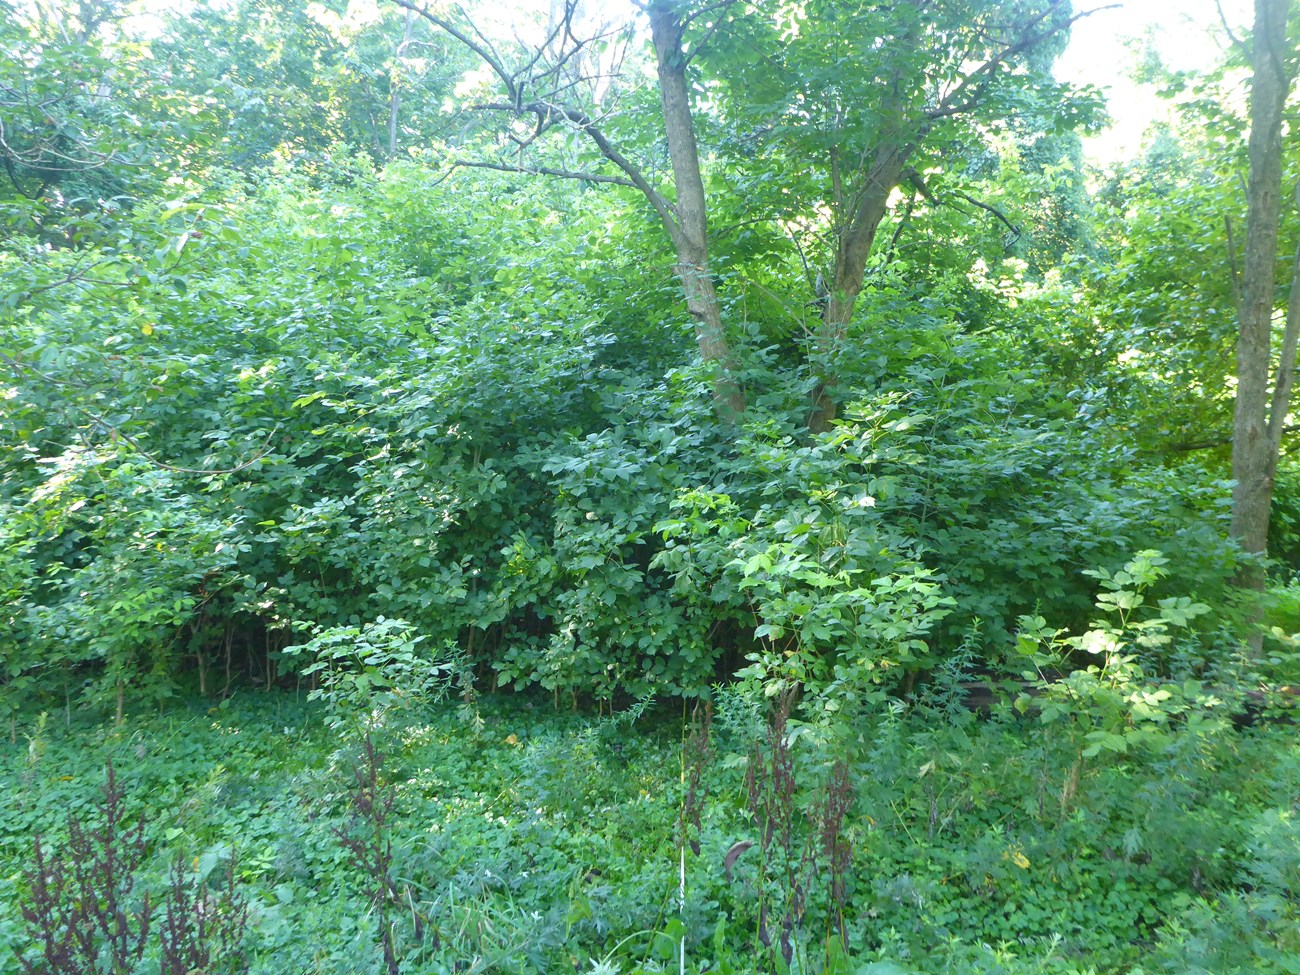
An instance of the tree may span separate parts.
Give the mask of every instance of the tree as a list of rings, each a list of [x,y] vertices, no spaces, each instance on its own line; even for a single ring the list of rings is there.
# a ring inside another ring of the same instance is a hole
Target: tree
[[[1275,374],[1270,378],[1273,326],[1278,303],[1276,280],[1280,218],[1282,207],[1283,112],[1300,63],[1296,53],[1294,36],[1295,5],[1289,0],[1256,0],[1251,56],[1252,72],[1246,241],[1240,277],[1236,279],[1239,329],[1232,460],[1234,485],[1231,533],[1248,555],[1265,556],[1274,482],[1290,402],[1300,330],[1300,245],[1295,257],[1280,353]],[[1266,578],[1257,564],[1242,576],[1248,588],[1263,589]]]
[[[128,145],[111,131],[114,119],[110,111],[110,58],[104,53],[100,32],[118,12],[119,4],[107,3],[98,8],[86,3],[60,13],[36,5],[27,18],[5,2],[0,65],[0,107],[4,124],[0,128],[0,163],[12,191],[29,200],[41,200],[71,176],[101,169],[120,159]]]
[[[211,117],[204,103],[177,90],[168,74],[152,59],[147,45],[131,34],[121,1],[13,4],[0,0],[0,189],[0,216],[23,233],[45,234],[54,243],[68,243],[61,220],[119,210],[156,187],[158,178],[174,174],[206,146],[205,130]],[[87,227],[75,232],[85,238]]]
[[[461,48],[448,49],[448,41],[406,12],[362,4],[326,4],[296,0],[232,0],[230,4],[201,6],[186,15],[174,14],[163,37],[153,44],[155,56],[167,62],[179,86],[212,102],[224,133],[218,161],[244,171],[281,158],[299,156],[318,159],[345,147],[369,152],[375,159],[391,158],[404,144],[431,139],[448,120],[440,104],[463,69]]]
[[[724,314],[727,306],[710,254],[717,240],[710,221],[720,209],[743,210],[749,201],[718,202],[725,189],[709,178],[708,169],[725,161],[742,173],[741,185],[764,185],[748,221],[785,224],[807,281],[788,280],[786,304],[801,307],[810,297],[821,310],[807,363],[812,376],[809,428],[825,430],[838,413],[839,366],[879,228],[904,182],[926,189],[926,171],[941,171],[955,148],[978,142],[985,127],[1037,98],[1059,101],[1057,120],[1079,107],[1049,78],[1050,55],[1075,19],[1069,0],[908,0],[902,3],[847,4],[833,0],[765,5],[728,0],[707,3],[649,0],[641,6],[648,19],[659,95],[659,124],[653,132],[639,131],[620,112],[620,98],[634,99],[635,92],[611,92],[624,57],[600,58],[602,46],[630,43],[628,27],[581,34],[578,0],[566,0],[538,43],[503,49],[472,21],[415,0],[392,0],[450,34],[480,57],[496,85],[468,103],[473,110],[507,113],[517,119],[503,144],[508,155],[459,163],[634,187],[649,202],[673,247],[675,266],[701,357],[715,368],[714,393],[720,415],[733,419],[745,410],[746,394]],[[578,134],[613,169],[547,163],[543,135]],[[655,147],[666,146],[670,175],[656,173]]]

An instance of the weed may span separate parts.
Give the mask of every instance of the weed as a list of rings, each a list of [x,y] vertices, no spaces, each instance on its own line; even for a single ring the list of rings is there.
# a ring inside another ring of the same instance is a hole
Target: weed
[[[69,819],[66,851],[50,854],[39,834],[34,840],[31,862],[23,871],[27,895],[20,909],[33,952],[18,952],[19,961],[27,975],[81,975],[106,969],[114,975],[134,972],[156,939],[161,975],[236,973],[246,968],[242,944],[248,920],[247,905],[234,889],[235,869],[231,860],[225,886],[218,895],[209,889],[206,877],[196,881],[186,874],[181,856],[173,863],[161,908],[148,892],[135,895],[141,870],[148,852],[143,819],[130,828],[123,821],[123,795],[112,762],[108,763],[97,827],[87,829],[77,817]]]
[[[745,783],[749,811],[759,825],[758,942],[779,954],[786,968],[793,963],[811,898],[826,903],[828,931],[843,949],[846,943],[844,916],[853,850],[843,827],[855,795],[850,764],[842,758],[833,762],[822,788],[823,796],[809,807],[800,790],[789,725],[794,695],[782,694],[772,714],[765,741],[755,745],[750,755]],[[749,848],[742,843],[732,846],[723,865],[729,876],[738,858]],[[825,873],[823,889],[816,887]]]
[[[158,930],[160,953],[160,975],[235,975],[247,970],[243,944],[249,920],[248,904],[236,888],[237,861],[235,857],[228,857],[223,886],[217,891],[210,887],[206,876],[196,879],[186,871],[184,857],[178,856],[172,865],[167,892]]]
[[[395,796],[393,787],[381,781],[381,770],[384,757],[375,747],[373,732],[368,727],[362,738],[360,759],[353,770],[354,778],[349,799],[351,816],[348,826],[332,830],[338,841],[349,853],[354,867],[367,878],[366,896],[376,916],[385,969],[388,975],[399,975],[393,913],[402,898],[393,876],[393,851],[390,822]]]
[[[20,953],[19,960],[29,975],[79,975],[99,969],[102,954],[112,975],[128,975],[144,956],[153,912],[148,895],[133,897],[137,872],[147,854],[143,821],[128,829],[122,821],[122,795],[112,764],[108,764],[100,809],[102,821],[98,827],[88,830],[76,817],[69,821],[67,850],[63,853],[48,854],[41,835],[34,838],[31,864],[24,871],[28,897],[20,910],[33,945],[39,948],[39,961]]]
[[[682,846],[689,846],[697,857],[700,853],[699,833],[701,828],[701,813],[707,796],[704,777],[712,756],[711,742],[710,738],[713,718],[713,702],[705,702],[703,706],[696,704],[689,732],[683,744],[683,777],[685,788],[679,824]]]

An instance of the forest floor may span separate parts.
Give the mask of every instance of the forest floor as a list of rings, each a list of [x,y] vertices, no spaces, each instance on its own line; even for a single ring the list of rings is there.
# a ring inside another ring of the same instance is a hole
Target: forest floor
[[[207,970],[280,973],[653,972],[1029,973],[1300,972],[1300,932],[1295,895],[1300,888],[1300,750],[1293,727],[1209,722],[1177,732],[1150,754],[1085,757],[1067,729],[1008,714],[979,717],[941,702],[889,709],[838,736],[792,718],[775,740],[761,706],[737,691],[722,691],[708,724],[680,702],[661,702],[599,718],[555,710],[549,699],[519,695],[409,708],[364,733],[324,723],[320,706],[292,693],[244,693],[224,702],[186,700],[118,726],[90,714],[21,715],[15,742],[0,745],[0,973],[18,972],[70,924],[94,925],[69,860],[69,818],[83,825],[82,868],[102,844],[106,770],[111,761],[120,808],[118,880],[133,873],[124,930],[134,931],[143,890],[151,891],[154,921],[132,962],[138,971],[167,971],[164,903],[208,924]],[[37,911],[33,843],[39,834],[46,866],[62,865],[74,881]],[[135,862],[123,852],[126,831],[143,828]]]

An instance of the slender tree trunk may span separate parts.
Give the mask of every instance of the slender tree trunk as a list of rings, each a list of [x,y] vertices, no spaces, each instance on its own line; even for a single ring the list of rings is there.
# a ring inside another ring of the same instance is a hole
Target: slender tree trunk
[[[1292,265],[1289,298],[1282,345],[1277,373],[1275,378],[1270,410],[1268,431],[1271,451],[1276,458],[1280,454],[1281,444],[1285,430],[1297,363],[1297,352],[1300,347],[1300,237],[1298,237],[1295,256]],[[1300,206],[1300,187],[1297,187],[1296,200]]]
[[[912,145],[889,144],[878,149],[871,167],[848,215],[847,224],[840,233],[836,253],[833,283],[816,336],[816,346],[821,368],[821,376],[815,389],[808,424],[811,433],[826,431],[838,415],[838,404],[834,387],[839,380],[835,361],[843,347],[865,276],[865,266],[870,257],[877,231],[886,214],[890,195],[899,184],[905,165],[915,149]]]
[[[390,92],[387,147],[387,158],[392,159],[396,156],[398,147],[398,121],[401,98],[400,90],[394,86]]]
[[[1291,363],[1282,363],[1275,392],[1269,417],[1271,336],[1275,305],[1275,276],[1281,204],[1282,147],[1281,132],[1283,111],[1290,84],[1286,62],[1291,53],[1286,35],[1290,0],[1256,0],[1253,40],[1253,78],[1250,102],[1249,178],[1246,246],[1239,292],[1239,336],[1232,465],[1234,480],[1231,533],[1248,555],[1266,556],[1269,518],[1283,420],[1288,409]],[[1244,588],[1263,590],[1266,581],[1261,565],[1255,564],[1243,571],[1240,581]]]
[[[402,82],[400,60],[413,39],[413,28],[416,16],[415,10],[406,9],[403,39],[399,44],[395,52],[393,69],[390,73],[390,94],[387,133],[387,156],[390,160],[397,155],[398,149],[399,116],[401,103],[401,86]]]
[[[686,72],[687,60],[682,48],[683,28],[680,19],[670,5],[656,2],[648,9],[656,57],[666,138],[674,179],[676,198],[672,205],[673,221],[665,221],[677,258],[675,270],[682,283],[688,311],[694,321],[697,343],[702,357],[719,371],[713,385],[720,413],[726,419],[737,419],[745,410],[745,396],[736,378],[722,318],[721,304],[709,268],[707,201],[700,165]]]

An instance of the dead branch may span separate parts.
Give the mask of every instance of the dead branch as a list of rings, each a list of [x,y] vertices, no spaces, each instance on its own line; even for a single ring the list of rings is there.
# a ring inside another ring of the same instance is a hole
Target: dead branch
[[[518,106],[501,103],[484,103],[474,106],[477,110],[514,112],[518,114],[527,113],[548,119],[561,118],[573,125],[591,140],[603,157],[623,172],[631,185],[643,193],[666,225],[672,228],[676,228],[676,214],[674,205],[649,182],[637,167],[613,145],[600,128],[597,122],[581,109],[542,102],[534,102]]]
[[[1013,244],[1023,236],[1021,229],[1015,226],[1002,211],[992,205],[979,200],[963,192],[957,191],[952,194],[972,205],[993,215],[1014,234]]]
[[[412,0],[390,0],[395,4],[422,17],[457,40],[477,55],[483,62],[489,66],[505,86],[508,95],[512,101],[517,101],[521,94],[512,75],[506,68],[501,58],[491,43],[471,22],[470,29],[475,37],[445,18],[435,14],[422,4]]]

